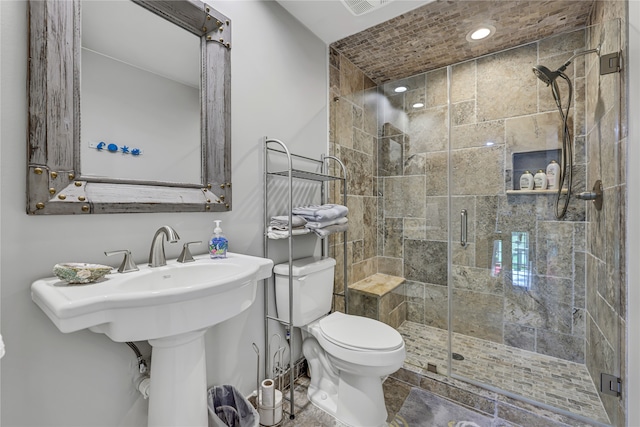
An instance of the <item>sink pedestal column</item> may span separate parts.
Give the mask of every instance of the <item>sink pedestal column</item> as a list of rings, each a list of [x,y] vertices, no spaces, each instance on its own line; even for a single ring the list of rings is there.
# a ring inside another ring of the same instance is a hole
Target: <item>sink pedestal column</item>
[[[204,334],[206,329],[169,337],[149,340],[149,344],[153,347],[151,366],[148,423],[148,427],[171,426],[187,426],[208,427],[207,388]]]

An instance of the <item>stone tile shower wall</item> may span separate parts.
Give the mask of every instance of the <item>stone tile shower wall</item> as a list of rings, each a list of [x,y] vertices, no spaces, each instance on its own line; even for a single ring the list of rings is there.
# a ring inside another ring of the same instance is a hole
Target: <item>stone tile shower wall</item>
[[[352,284],[377,272],[377,243],[376,238],[378,226],[376,213],[378,200],[375,186],[377,134],[377,116],[378,106],[376,85],[357,68],[335,50],[330,50],[330,154],[341,159],[347,168],[347,201],[349,224],[347,251],[347,265],[348,283]],[[343,293],[343,249],[342,232],[329,238],[329,255],[335,258],[337,262],[335,273],[335,293]],[[330,186],[330,200],[341,204],[343,199],[342,188],[338,182]],[[344,311],[344,298],[337,297],[334,304],[338,310]],[[341,171],[334,165],[333,173],[340,176]]]
[[[558,222],[554,216],[554,195],[506,195],[520,176],[512,176],[512,153],[559,148],[561,121],[549,89],[532,75],[531,66],[541,63],[552,69],[586,46],[584,30],[452,66],[449,90],[447,68],[404,79],[414,89],[400,95],[390,92],[391,83],[378,87],[338,52],[331,49],[330,75],[331,79],[330,153],[342,159],[348,167],[348,200],[350,225],[347,264],[350,285],[376,272],[405,277],[407,320],[444,328],[448,326],[448,286],[453,286],[453,331],[573,361],[585,363],[585,336],[604,327],[589,328],[585,321],[595,322],[596,315],[586,315],[585,273],[589,259],[594,260],[587,243],[585,202],[573,199],[566,219]],[[574,179],[574,192],[586,191],[585,58],[577,58],[567,71],[576,88],[570,122],[576,141]],[[501,273],[495,278],[490,272],[494,240],[501,240],[503,255],[511,252],[511,232],[528,232],[533,275],[530,288],[512,285],[510,256],[503,256]],[[330,254],[337,258],[336,292],[342,292],[342,243],[340,235],[330,240]],[[464,249],[456,241],[460,226],[459,211],[464,208],[469,211],[469,245]],[[451,190],[452,244],[452,283],[447,282],[448,194]],[[332,197],[341,196],[341,188],[332,186]],[[450,115],[451,128],[451,160],[448,149]],[[420,109],[411,108],[418,100],[426,105]],[[337,298],[337,307],[341,309],[342,298]],[[453,169],[449,181],[449,163]]]
[[[626,333],[625,223],[626,201],[625,167],[627,136],[625,73],[618,88],[598,76],[593,57],[577,58],[568,71],[577,89],[571,122],[575,137],[575,193],[591,188],[595,179],[602,178],[605,186],[605,209],[598,213],[587,203],[573,199],[567,220],[557,222],[553,216],[554,196],[512,196],[505,193],[520,176],[512,176],[511,153],[554,148],[560,139],[559,117],[549,89],[532,76],[531,66],[537,63],[556,68],[573,53],[614,35],[603,33],[596,31],[575,32],[572,37],[561,36],[453,66],[449,90],[446,68],[405,79],[408,83],[422,82],[423,90],[414,90],[398,96],[389,91],[390,83],[376,89],[370,79],[332,48],[331,59],[331,152],[350,163],[349,207],[352,226],[348,240],[350,284],[376,272],[407,277],[405,302],[408,320],[444,328],[448,327],[448,285],[453,287],[454,304],[453,326],[456,331],[586,364],[597,387],[601,371],[627,378],[624,345]],[[503,257],[502,274],[495,278],[489,274],[494,239],[502,240],[505,255],[511,250],[508,235],[513,231],[529,231],[535,273],[531,289],[512,286],[510,257]],[[603,25],[615,18],[626,19],[625,1],[596,1],[589,24]],[[603,402],[615,425],[625,425],[625,400],[604,395]],[[451,185],[452,245],[452,282],[446,282],[448,200]],[[469,246],[464,249],[455,241],[459,228],[459,210],[469,209]],[[340,236],[331,240],[330,252],[341,262]],[[616,96],[620,98],[619,123],[614,119]],[[451,117],[451,160],[448,153],[449,113]],[[622,31],[619,50],[626,52],[626,34]],[[410,107],[419,100],[426,106],[417,112]],[[342,267],[336,268],[337,283],[341,285]],[[333,198],[340,194],[338,187],[332,187]],[[452,167],[452,180],[448,181],[449,161]],[[491,148],[482,145],[487,141],[495,142]],[[370,168],[372,181],[365,178]]]
[[[554,69],[585,46],[585,32],[579,31],[452,66],[450,78],[444,68],[400,81],[412,89],[401,95],[390,90],[398,84],[386,84],[379,90],[386,96],[381,105],[380,137],[378,143],[379,238],[378,243],[378,271],[406,277],[407,320],[444,328],[448,326],[448,286],[452,287],[453,302],[452,325],[456,332],[581,363],[585,361],[585,203],[578,200],[571,201],[567,218],[561,222],[554,219],[554,195],[506,195],[513,188],[512,153],[557,149],[560,143],[560,118],[549,89],[537,80],[531,71],[533,65],[540,63]],[[570,122],[577,141],[575,153],[574,191],[585,191],[584,60],[579,58],[567,71],[576,87]],[[531,281],[528,286],[520,286],[512,280],[512,233],[528,233]],[[459,245],[460,212],[463,208],[468,211],[468,246]],[[495,240],[502,242],[502,270],[490,273]],[[447,280],[449,214],[452,219],[452,281]],[[425,104],[420,109],[412,107],[417,101]]]
[[[587,209],[587,231],[586,260],[587,282],[586,365],[596,385],[600,384],[600,373],[606,373],[627,379],[625,358],[626,314],[626,258],[626,169],[627,123],[625,81],[628,77],[625,70],[619,74],[600,76],[595,57],[587,58],[586,128],[587,132],[587,182],[589,189],[597,179],[602,179],[604,190],[603,211],[596,211],[590,203]],[[588,35],[590,45],[602,44],[602,53],[626,52],[626,32],[619,30],[626,27],[626,3],[622,1],[597,1],[594,5],[590,23],[595,25]],[[616,421],[619,426],[625,425],[626,415],[625,399],[601,394],[601,399],[611,419]]]

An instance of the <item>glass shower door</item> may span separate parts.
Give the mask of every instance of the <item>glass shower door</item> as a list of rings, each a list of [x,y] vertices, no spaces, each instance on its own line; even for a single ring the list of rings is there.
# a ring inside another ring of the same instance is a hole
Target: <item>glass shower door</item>
[[[620,292],[624,267],[621,224],[624,196],[619,129],[619,73],[600,75],[600,60],[595,53],[576,57],[565,70],[573,92],[567,120],[573,151],[573,190],[566,214],[558,219],[555,190],[521,191],[519,181],[525,170],[535,173],[546,168],[551,159],[562,163],[563,122],[551,89],[532,74],[532,66],[542,63],[554,71],[576,54],[601,46],[600,55],[619,51],[620,29],[617,21],[550,38],[448,67],[449,85],[449,189],[450,193],[449,260],[449,371],[451,375],[583,419],[617,425],[618,397],[600,391],[601,374],[620,376]],[[604,209],[598,212],[591,201],[578,200],[575,194],[590,190],[598,178],[604,184]],[[567,81],[558,79],[561,107],[567,109],[569,89]],[[606,382],[603,389],[610,389],[612,383]],[[560,196],[560,208],[566,195]]]

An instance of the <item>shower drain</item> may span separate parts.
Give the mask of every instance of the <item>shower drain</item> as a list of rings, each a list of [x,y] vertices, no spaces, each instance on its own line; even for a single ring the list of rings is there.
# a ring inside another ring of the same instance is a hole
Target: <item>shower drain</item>
[[[455,360],[460,360],[458,361],[464,360],[464,356],[460,354],[456,353],[452,353],[452,358]]]

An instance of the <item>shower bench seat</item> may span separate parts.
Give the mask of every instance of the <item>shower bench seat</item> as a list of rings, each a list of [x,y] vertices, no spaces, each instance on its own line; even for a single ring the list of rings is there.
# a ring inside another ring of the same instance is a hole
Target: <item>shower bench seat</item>
[[[397,329],[406,318],[406,310],[404,286],[405,279],[400,277],[380,273],[376,273],[357,282],[349,285],[349,313],[376,319]]]

